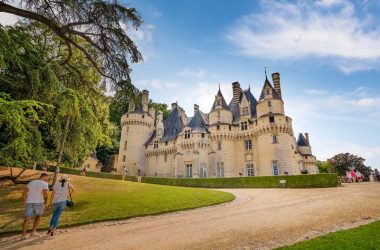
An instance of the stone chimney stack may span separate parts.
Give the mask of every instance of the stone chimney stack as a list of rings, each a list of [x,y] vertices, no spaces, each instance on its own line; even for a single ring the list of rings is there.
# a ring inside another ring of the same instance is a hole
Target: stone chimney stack
[[[177,107],[177,103],[175,102],[171,104],[171,109],[173,110]]]
[[[144,112],[148,112],[149,96],[149,91],[147,90],[143,90],[142,93],[142,104],[143,110]]]
[[[184,109],[182,108],[180,108],[180,116],[183,123],[186,124],[186,119],[187,117]]]
[[[272,74],[272,78],[274,86],[275,91],[277,92],[281,99],[282,97],[281,89],[280,80],[280,74],[276,72]]]
[[[240,95],[242,90],[241,90],[239,82],[234,82],[233,84],[232,82],[233,94],[233,103],[235,104],[239,103]]]
[[[305,137],[308,142],[309,142],[309,133],[305,133]]]
[[[129,101],[128,112],[132,112],[135,111],[135,102],[132,100]]]
[[[195,104],[194,105],[194,116],[195,114],[195,113],[199,111],[199,105]]]

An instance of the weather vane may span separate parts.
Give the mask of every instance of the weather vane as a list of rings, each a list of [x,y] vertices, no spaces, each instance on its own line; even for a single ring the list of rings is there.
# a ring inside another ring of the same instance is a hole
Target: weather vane
[[[264,66],[265,73],[265,77],[267,80],[267,68],[268,67]]]

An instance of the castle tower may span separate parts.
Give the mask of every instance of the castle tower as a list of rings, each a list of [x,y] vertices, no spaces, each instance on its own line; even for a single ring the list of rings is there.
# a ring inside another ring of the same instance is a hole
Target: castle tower
[[[299,163],[300,170],[306,170],[310,174],[314,174],[318,173],[318,169],[316,166],[316,160],[315,156],[312,155],[312,152],[309,140],[309,134],[305,132],[305,136],[301,133],[300,133],[297,140],[297,149],[301,156],[301,160]]]
[[[277,90],[274,88],[266,77],[259,100],[257,104],[257,116],[256,127],[257,131],[256,138],[256,148],[255,155],[257,156],[256,161],[257,170],[260,175],[268,175],[299,174],[299,170],[297,166],[297,162],[294,158],[295,145],[293,134],[291,118],[286,116],[284,112],[284,103],[281,96],[278,92],[281,92],[280,84],[278,74],[273,74]]]
[[[121,117],[121,133],[118,163],[118,172],[121,172],[121,168],[126,165],[129,175],[136,175],[139,168],[144,174],[146,169],[146,158],[144,154],[145,143],[151,136],[154,130],[154,109],[149,107],[149,92],[143,89],[142,94],[142,103],[137,105],[132,101],[129,102],[129,111]]]
[[[214,101],[213,105],[209,114],[209,123],[212,124],[222,123],[227,124],[231,124],[232,122],[232,114],[226,102],[220,89],[219,87],[219,91],[218,91]],[[240,85],[239,88],[240,90]]]

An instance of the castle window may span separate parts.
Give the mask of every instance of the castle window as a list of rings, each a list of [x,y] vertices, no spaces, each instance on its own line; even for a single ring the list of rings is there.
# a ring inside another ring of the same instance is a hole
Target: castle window
[[[129,132],[129,126],[126,127],[126,132]]]
[[[221,114],[220,116],[220,111],[218,111],[217,114],[217,121],[220,122]]]
[[[229,126],[229,130],[231,131],[231,127],[232,128],[230,124]]]
[[[202,138],[206,137],[205,136],[204,132],[203,134],[202,132]]]
[[[278,141],[277,135],[272,135],[272,143],[277,143]]]
[[[252,149],[252,140],[245,140],[245,149],[247,150]]]
[[[199,177],[202,178],[206,178],[207,176],[207,168],[205,163],[200,163],[200,169],[199,173],[200,173]]]
[[[276,160],[274,161],[272,161],[272,169],[273,175],[277,176],[278,174],[279,176],[279,170],[278,161]]]
[[[224,177],[224,163],[222,162],[218,162],[217,165],[216,172],[216,176],[219,177]]]
[[[167,154],[164,154],[164,161],[167,162]]]
[[[125,141],[124,144],[124,150],[127,150],[127,141]]]
[[[220,126],[218,124],[217,126],[217,130],[220,130]]]
[[[244,107],[242,110],[242,115],[248,115],[249,114],[249,110],[248,107]]]
[[[272,123],[276,122],[275,121],[274,116],[270,116],[269,118],[269,122]]]
[[[166,141],[165,143],[166,147],[168,145],[168,141]]]
[[[221,100],[219,99],[216,100],[216,105],[219,106],[221,105]]]
[[[217,147],[218,150],[221,150],[222,148],[222,143],[220,142],[218,142]]]
[[[247,164],[247,176],[254,176],[254,168],[253,164]]]
[[[126,160],[126,156],[124,154],[123,156],[123,162],[127,161]]]
[[[189,139],[190,137],[190,130],[186,130],[184,136],[185,134],[185,139]]]
[[[157,149],[158,147],[158,140],[155,140],[154,143],[154,149]]]
[[[242,131],[247,130],[248,130],[248,123],[246,120],[245,122],[241,122],[241,130],[244,130]]]
[[[145,115],[142,115],[142,119],[144,119]]]
[[[271,105],[271,101],[268,101],[267,103],[269,108],[270,107],[273,105]]]
[[[186,164],[186,177],[188,178],[192,178],[192,164]]]
[[[270,93],[270,89],[266,89],[265,93],[266,91],[266,95],[269,95]]]

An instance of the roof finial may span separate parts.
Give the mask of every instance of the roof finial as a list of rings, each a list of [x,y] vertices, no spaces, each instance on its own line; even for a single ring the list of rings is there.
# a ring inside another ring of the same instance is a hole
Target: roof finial
[[[250,90],[250,85],[249,83],[248,90]]]
[[[219,92],[220,90],[220,83],[219,85]]]
[[[265,77],[267,80],[267,68],[268,67],[264,66],[265,72]]]

